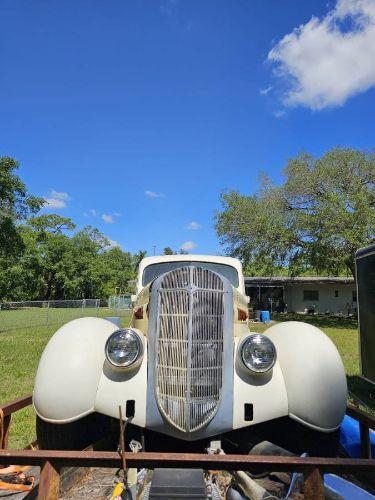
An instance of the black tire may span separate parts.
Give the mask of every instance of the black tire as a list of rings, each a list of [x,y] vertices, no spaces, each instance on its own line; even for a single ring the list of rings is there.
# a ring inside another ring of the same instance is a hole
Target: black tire
[[[56,424],[47,422],[36,416],[36,431],[39,448],[47,450],[82,450],[88,446],[104,438],[108,438],[109,443],[106,448],[116,449],[116,441],[113,442],[113,421],[108,417],[97,413],[93,413],[77,421],[65,424]]]

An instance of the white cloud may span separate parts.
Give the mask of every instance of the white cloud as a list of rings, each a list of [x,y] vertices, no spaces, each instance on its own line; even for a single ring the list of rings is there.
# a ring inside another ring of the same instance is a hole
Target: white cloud
[[[94,209],[89,209],[88,211],[83,213],[83,216],[88,217],[96,217],[97,215],[97,211]]]
[[[202,226],[198,223],[195,221],[191,221],[186,227],[186,229],[193,230],[197,230],[201,228]]]
[[[160,192],[156,192],[148,190],[146,190],[145,193],[146,196],[150,198],[157,198],[164,197],[164,194]]]
[[[192,241],[189,240],[182,244],[180,248],[181,250],[188,251],[193,249],[197,247],[197,244]]]
[[[272,89],[273,87],[271,86],[269,86],[265,88],[259,90],[260,95],[263,96],[267,95]]]
[[[323,18],[312,17],[309,22],[300,26],[280,40],[268,54],[268,60],[276,65],[275,74],[284,79],[288,86],[283,95],[283,103],[287,106],[305,106],[315,110],[342,105],[353,95],[366,91],[375,84],[375,0],[338,0],[336,6]]]
[[[58,209],[65,208],[66,206],[66,202],[62,200],[51,198],[46,198],[46,203],[45,208],[51,208]]]
[[[112,215],[108,214],[102,214],[101,219],[102,217],[102,220],[106,223],[110,223],[108,224],[114,223],[114,220]]]
[[[46,199],[46,203],[43,208],[50,209],[48,208],[54,209],[58,209],[65,208],[67,203],[67,202],[71,200],[71,198],[68,193],[55,191],[56,190],[52,189],[51,188],[49,196]]]

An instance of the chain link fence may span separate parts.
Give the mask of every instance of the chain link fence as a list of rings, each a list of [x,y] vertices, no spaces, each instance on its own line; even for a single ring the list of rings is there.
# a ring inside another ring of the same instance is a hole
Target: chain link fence
[[[133,309],[132,304],[131,295],[119,295],[115,296],[110,296],[108,299],[108,306],[106,316],[111,316],[120,317],[120,322],[122,327],[127,327],[130,323]]]
[[[20,329],[63,324],[74,319],[87,316],[99,316],[100,299],[83,299],[81,300],[61,300],[39,301],[7,302],[0,302],[0,332],[15,330]]]
[[[131,310],[132,308],[132,304],[131,295],[119,295],[117,296],[110,296],[108,299],[108,308],[114,311]]]

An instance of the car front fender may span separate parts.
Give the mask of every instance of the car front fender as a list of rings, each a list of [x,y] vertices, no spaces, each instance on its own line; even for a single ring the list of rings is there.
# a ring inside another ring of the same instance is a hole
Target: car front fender
[[[71,321],[59,328],[49,341],[42,355],[37,372],[33,395],[33,402],[36,413],[44,420],[56,423],[68,423],[95,411],[95,400],[100,379],[102,375],[105,358],[104,350],[106,339],[119,328],[111,322],[100,318],[87,317]]]
[[[284,378],[288,401],[288,413],[291,418],[319,431],[328,432],[336,430],[340,425],[345,414],[347,401],[347,388],[345,370],[340,356],[333,342],[319,329],[312,325],[301,322],[290,321],[277,324],[271,327],[264,332],[276,345],[278,361]]]

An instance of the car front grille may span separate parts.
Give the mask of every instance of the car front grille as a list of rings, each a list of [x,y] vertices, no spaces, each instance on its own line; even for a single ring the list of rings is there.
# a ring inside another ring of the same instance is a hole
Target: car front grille
[[[224,291],[223,282],[220,276],[209,270],[198,267],[190,266],[171,271],[163,277],[158,293],[158,321],[157,325],[155,389],[158,406],[164,417],[180,431],[191,432],[200,429],[212,419],[219,407],[223,374]]]

